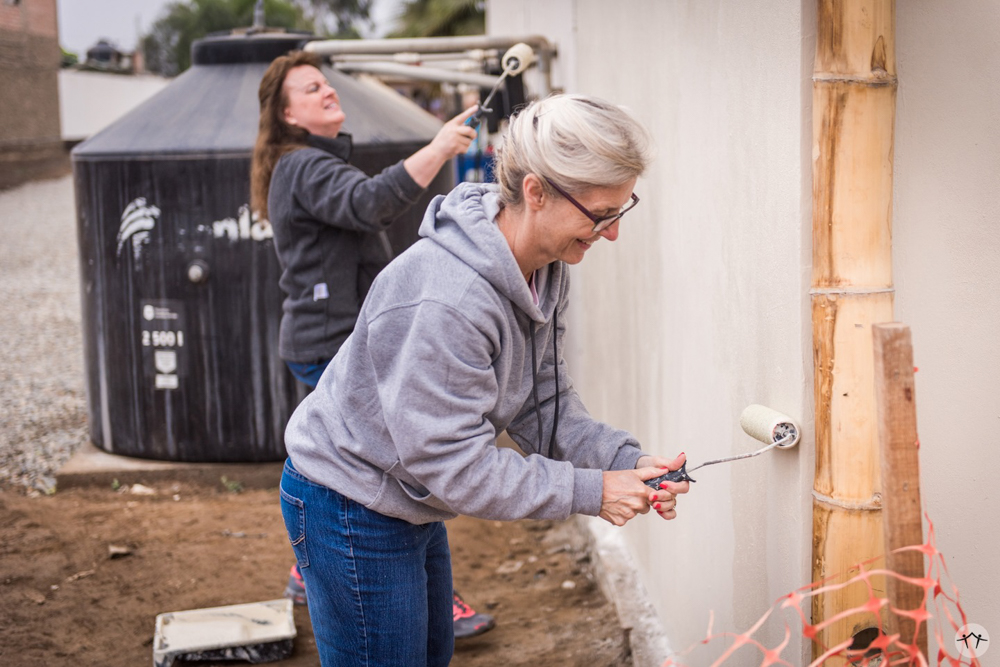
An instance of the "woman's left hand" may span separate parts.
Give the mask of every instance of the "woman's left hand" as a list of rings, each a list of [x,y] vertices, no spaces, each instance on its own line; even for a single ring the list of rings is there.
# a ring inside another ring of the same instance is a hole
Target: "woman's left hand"
[[[689,482],[664,482],[661,489],[650,492],[648,498],[649,504],[663,519],[668,520],[676,518],[677,514],[676,510],[677,500],[676,495],[689,492]],[[686,455],[682,453],[672,460],[665,457],[646,455],[640,457],[636,464],[636,469],[651,466],[673,471],[680,469],[686,461]]]

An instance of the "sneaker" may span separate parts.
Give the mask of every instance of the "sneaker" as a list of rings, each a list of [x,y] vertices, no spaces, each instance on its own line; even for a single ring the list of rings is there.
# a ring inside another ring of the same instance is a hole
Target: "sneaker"
[[[485,633],[495,627],[495,620],[491,615],[478,613],[466,604],[459,594],[453,590],[453,609],[454,635],[456,639],[472,637]]]
[[[287,586],[285,590],[283,596],[292,600],[294,605],[306,605],[307,601],[305,587],[303,579],[296,564],[291,567]]]

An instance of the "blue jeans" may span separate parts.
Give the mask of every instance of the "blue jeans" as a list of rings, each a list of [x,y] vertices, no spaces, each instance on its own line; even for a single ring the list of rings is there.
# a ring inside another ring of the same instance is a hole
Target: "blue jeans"
[[[331,489],[306,479],[286,460],[280,487],[281,508],[289,538],[308,593],[308,607],[322,667],[448,666],[454,647],[451,561],[444,522],[417,525],[374,512]]]

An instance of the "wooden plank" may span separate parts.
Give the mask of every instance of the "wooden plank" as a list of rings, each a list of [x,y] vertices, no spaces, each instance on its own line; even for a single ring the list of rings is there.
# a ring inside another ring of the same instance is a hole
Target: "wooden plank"
[[[893,323],[873,326],[876,400],[879,442],[881,451],[883,526],[887,569],[909,577],[922,577],[926,574],[923,554],[915,551],[892,553],[898,548],[923,544],[919,470],[919,443],[917,431],[913,356],[910,329],[905,324]],[[918,608],[923,602],[924,588],[888,577],[887,590],[890,604],[897,609],[908,610]],[[887,620],[891,630],[900,632],[902,643],[915,643],[926,658],[927,652],[927,637],[926,624],[921,624],[918,631],[913,620],[904,616],[891,615]]]

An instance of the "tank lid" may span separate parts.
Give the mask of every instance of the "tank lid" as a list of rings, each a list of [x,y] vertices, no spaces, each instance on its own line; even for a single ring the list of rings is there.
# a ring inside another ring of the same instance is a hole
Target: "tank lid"
[[[258,88],[268,63],[256,63],[210,65],[195,65],[176,78],[173,82],[100,132],[74,148],[71,154],[74,160],[145,159],[169,155],[190,157],[250,156],[259,128]],[[322,71],[338,92],[342,107],[347,116],[343,129],[353,135],[355,149],[376,144],[423,145],[432,140],[442,123],[391,88],[370,80],[360,79],[324,66]]]
[[[195,41],[191,47],[191,61],[193,65],[214,65],[256,63],[268,63],[292,50],[300,48],[307,42],[314,38],[313,34],[305,31],[287,31],[275,29],[269,29],[265,32],[218,33]]]

